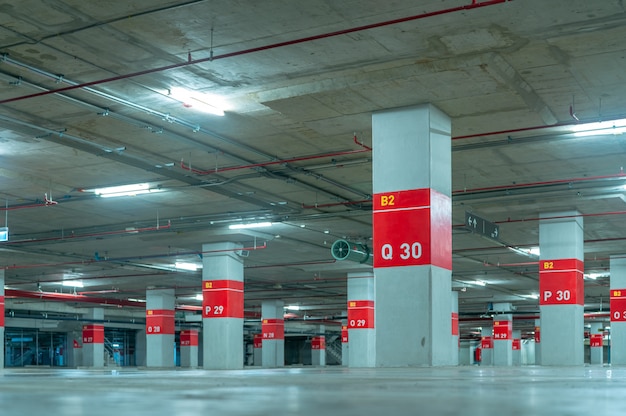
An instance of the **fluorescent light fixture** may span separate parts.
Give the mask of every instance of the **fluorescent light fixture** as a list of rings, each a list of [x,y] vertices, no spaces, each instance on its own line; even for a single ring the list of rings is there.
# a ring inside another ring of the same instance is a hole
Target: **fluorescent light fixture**
[[[139,302],[144,303],[147,301],[144,299],[133,298],[129,298],[126,300],[133,302]]]
[[[300,310],[300,306],[298,305],[288,305],[284,308],[288,310],[298,311]]]
[[[483,287],[487,285],[487,283],[486,281],[478,280],[474,280],[476,281],[471,281],[467,283],[473,284],[479,286],[483,286]]]
[[[174,265],[176,269],[191,271],[197,271],[199,267],[198,265],[194,263],[182,262],[176,262],[175,265]]]
[[[586,123],[578,125],[574,125],[572,128],[575,136],[580,137],[598,135],[609,135],[611,134],[616,135],[626,133],[626,119],[617,119],[619,120],[614,120],[591,123]]]
[[[261,222],[257,223],[251,223],[243,224],[245,223],[239,224],[233,224],[229,225],[229,229],[244,229],[257,228],[268,227],[272,225],[272,223],[270,222]]]
[[[76,287],[80,288],[84,287],[82,281],[74,280],[67,280],[62,282],[62,285],[68,287]]]
[[[222,100],[215,96],[210,95],[194,91],[190,91],[179,87],[170,88],[170,96],[177,100],[182,102],[184,106],[190,108],[207,113],[219,116],[224,116],[224,104]]]
[[[532,294],[524,295],[519,295],[522,297],[530,299],[539,299],[539,295],[536,293],[530,293]]]
[[[520,254],[529,257],[538,258],[540,255],[540,249],[538,246],[525,248],[513,247],[507,247],[512,251],[518,254]]]
[[[585,273],[584,276],[585,279],[591,280],[595,280],[599,278],[611,277],[609,273]]]
[[[151,189],[149,183],[140,183],[138,184],[133,184],[109,187],[102,188],[98,188],[94,190],[95,194],[100,196],[104,198],[110,197],[133,196],[162,191],[156,187]]]
[[[197,294],[196,296],[195,294],[195,299],[201,301],[204,299],[203,294]]]

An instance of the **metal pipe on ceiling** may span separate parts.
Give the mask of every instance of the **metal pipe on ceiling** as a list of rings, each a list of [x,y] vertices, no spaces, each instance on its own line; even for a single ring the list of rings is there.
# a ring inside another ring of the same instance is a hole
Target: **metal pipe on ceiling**
[[[396,19],[384,21],[366,25],[290,40],[218,55],[211,53],[209,57],[198,59],[188,59],[187,61],[155,68],[148,69],[136,72],[78,84],[43,92],[0,100],[0,105],[32,98],[89,87],[102,84],[175,69],[196,65],[207,62],[265,51],[339,36],[398,24],[458,12],[471,10],[506,3],[513,0],[491,0],[479,2],[473,0],[470,4]],[[190,53],[187,57],[191,58]]]

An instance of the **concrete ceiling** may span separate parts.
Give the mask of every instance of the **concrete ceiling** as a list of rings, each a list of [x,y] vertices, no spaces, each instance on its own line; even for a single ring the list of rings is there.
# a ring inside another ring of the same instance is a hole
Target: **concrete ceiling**
[[[371,114],[377,110],[432,102],[451,117],[453,132],[453,287],[460,292],[460,314],[479,316],[494,302],[512,302],[520,312],[532,315],[538,310],[538,258],[514,251],[538,245],[538,214],[576,209],[585,216],[585,272],[608,274],[609,256],[626,252],[625,144],[623,135],[574,135],[572,125],[626,117],[626,12],[621,1],[543,0],[329,1],[136,0],[89,2],[74,0],[0,1],[0,197],[12,240],[0,246],[0,263],[6,270],[6,287],[20,296],[7,300],[7,308],[36,308],[41,299],[26,299],[35,292],[74,292],[58,283],[63,280],[81,280],[86,300],[118,302],[145,298],[146,287],[175,287],[179,306],[199,306],[201,273],[174,271],[174,261],[199,262],[203,243],[234,241],[245,247],[246,311],[254,317],[264,299],[279,299],[302,306],[308,316],[337,317],[346,311],[346,273],[365,269],[359,263],[334,261],[330,245],[339,238],[371,245],[371,154],[365,146],[371,145]],[[206,115],[167,95],[175,86],[209,93],[224,100],[225,116]],[[92,191],[98,187],[144,182],[161,192],[122,198],[100,198]],[[608,310],[608,276],[586,281],[586,311]],[[464,228],[466,211],[500,224],[500,242],[482,238]],[[226,227],[236,222],[275,221],[273,227],[255,232],[233,232]],[[467,282],[487,281],[485,288]]]

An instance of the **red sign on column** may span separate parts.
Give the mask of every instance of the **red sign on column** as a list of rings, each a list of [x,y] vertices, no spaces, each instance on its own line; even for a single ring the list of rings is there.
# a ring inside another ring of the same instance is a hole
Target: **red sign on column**
[[[452,323],[452,335],[454,336],[458,336],[459,334],[459,318],[458,313],[454,312],[452,312]]]
[[[175,335],[175,310],[146,310],[146,335]]]
[[[584,265],[583,261],[576,259],[560,259],[556,260],[540,260],[540,305],[545,305],[584,304],[584,282],[583,277],[584,269]]]
[[[493,349],[493,340],[491,336],[485,336],[481,338],[481,349]]]
[[[353,300],[348,302],[348,329],[369,329],[374,328],[374,300]]]
[[[539,326],[535,326],[534,337],[535,344],[536,343],[540,343],[541,341],[541,330]]]
[[[203,282],[203,318],[243,318],[244,314],[244,282],[233,280],[214,280]]]
[[[257,334],[254,334],[253,342],[255,350],[256,349],[260,349],[262,348],[263,334],[261,333]]]
[[[446,196],[428,188],[381,193],[374,194],[373,225],[373,240],[374,268],[387,267],[422,265],[434,265],[450,270],[452,266],[451,246],[451,199]]]
[[[183,347],[191,347],[198,346],[198,331],[196,330],[184,330],[180,332],[180,346]]]
[[[73,348],[78,349],[78,348],[82,348],[82,346],[75,338],[73,341]]]
[[[517,351],[517,350],[521,350],[521,339],[513,339],[512,342],[512,350]]]
[[[104,344],[104,325],[98,325],[90,324],[88,325],[84,325],[82,333],[83,337],[83,344]]]
[[[344,343],[348,343],[348,327],[347,325],[343,325],[341,329],[341,342]]]
[[[262,340],[284,340],[284,319],[262,319]]]
[[[4,296],[0,296],[0,327],[4,327],[5,325],[5,298]]]
[[[312,338],[311,343],[311,348],[314,350],[324,350],[325,348],[325,336],[316,336]]]
[[[621,322],[626,321],[626,289],[611,289],[610,294],[610,300],[611,322]]]
[[[493,328],[493,336],[494,340],[507,340],[512,339],[512,321],[504,320],[500,320],[498,321],[494,321]]]
[[[594,333],[595,334],[590,334],[590,347],[603,347],[603,334],[601,333],[596,334]]]

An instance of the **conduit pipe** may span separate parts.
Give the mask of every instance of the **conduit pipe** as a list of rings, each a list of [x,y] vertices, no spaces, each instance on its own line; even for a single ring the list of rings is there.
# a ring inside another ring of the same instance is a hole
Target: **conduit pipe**
[[[256,163],[239,166],[226,167],[209,170],[201,170],[193,168],[189,165],[186,165],[182,159],[180,165],[182,169],[186,170],[198,175],[206,175],[220,173],[236,170],[263,167],[273,165],[284,164],[312,160],[316,159],[334,157],[338,156],[349,155],[372,151],[372,148],[358,141],[356,135],[354,135],[354,142],[363,148],[358,150],[340,151],[317,155],[313,155],[303,156],[286,159],[276,160],[265,162]]]
[[[592,312],[588,313],[584,313],[584,319],[597,318],[606,318],[610,317],[610,312]],[[459,319],[460,322],[485,321],[493,321],[493,317],[466,317],[460,316]],[[533,320],[540,319],[540,315],[517,315],[513,314],[512,317],[513,320]]]
[[[161,254],[123,257],[98,259],[82,260],[70,262],[50,263],[23,265],[16,265],[0,267],[0,269],[10,270],[17,269],[26,269],[42,267],[48,267],[72,265],[87,265],[97,263],[112,262],[112,263],[155,258],[163,258],[190,255],[197,255],[209,253],[231,252],[240,251],[253,251],[267,248],[267,244],[265,241],[262,245],[255,245],[250,247],[246,247],[230,249],[203,251],[181,252]],[[74,280],[82,280],[78,278]]]
[[[520,184],[501,185],[488,187],[457,190],[452,192],[452,196],[467,194],[506,190],[510,190],[533,187],[540,186],[545,186],[583,182],[595,181],[599,180],[626,179],[626,174],[622,171],[616,174],[566,179],[533,182]]]
[[[462,11],[466,11],[490,6],[508,2],[513,0],[491,0],[479,2],[472,0],[471,4],[395,19],[311,36],[266,45],[218,55],[211,53],[209,57],[193,60],[189,53],[187,61],[178,63],[131,73],[83,83],[23,96],[0,100],[0,104],[4,104],[47,95],[84,88],[92,86],[135,77],[199,64],[216,60],[223,59],[290,46],[353,33],[423,19]]]
[[[77,235],[72,232],[71,234],[67,236],[33,239],[17,240],[5,242],[4,245],[16,245],[28,243],[34,243],[55,241],[64,240],[72,240],[86,238],[106,236],[113,235],[136,234],[144,232],[166,230],[171,228],[171,222],[168,220],[168,224],[163,226],[158,225],[153,227],[136,228],[104,232],[83,234]]]

